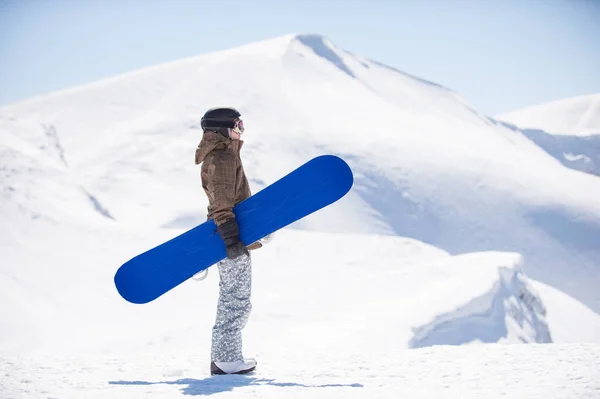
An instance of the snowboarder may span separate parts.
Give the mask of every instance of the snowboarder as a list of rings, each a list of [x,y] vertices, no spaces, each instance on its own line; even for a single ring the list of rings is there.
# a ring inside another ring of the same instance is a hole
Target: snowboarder
[[[225,243],[227,258],[217,264],[220,277],[220,287],[216,321],[212,331],[211,364],[211,375],[232,374],[243,374],[253,371],[258,363],[253,359],[245,359],[242,354],[242,331],[248,320],[252,306],[250,301],[251,289],[251,257],[247,247],[239,239],[238,226],[232,208],[240,202],[248,198],[251,194],[240,156],[240,151],[243,145],[241,138],[244,128],[240,113],[233,108],[212,108],[205,113],[201,120],[201,127],[203,131],[203,137],[195,152],[195,164],[202,163],[201,172],[202,186],[209,200],[208,211],[208,218],[214,220],[218,233]],[[252,245],[260,248],[260,242]]]

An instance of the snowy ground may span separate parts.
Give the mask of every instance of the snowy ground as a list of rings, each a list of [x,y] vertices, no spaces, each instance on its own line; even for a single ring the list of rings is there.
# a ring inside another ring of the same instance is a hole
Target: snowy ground
[[[245,333],[245,354],[259,359],[258,372],[248,377],[210,377],[208,370],[211,326],[215,315],[218,277],[213,268],[204,282],[190,281],[148,305],[131,305],[122,300],[112,286],[113,264],[139,250],[144,240],[140,232],[124,231],[115,238],[113,232],[81,231],[75,236],[65,226],[53,241],[41,245],[21,261],[16,254],[25,252],[15,243],[2,251],[14,260],[12,278],[21,284],[6,285],[3,294],[15,313],[3,329],[0,350],[0,398],[64,398],[175,397],[186,395],[213,395],[259,397],[398,397],[401,393],[413,397],[476,397],[564,398],[600,396],[596,379],[600,363],[600,317],[579,302],[550,287],[530,280],[522,271],[523,261],[518,254],[490,252],[452,256],[434,247],[407,238],[323,233],[288,230],[278,233],[271,244],[254,253],[253,313]],[[56,251],[68,243],[78,249],[68,257]],[[44,223],[38,223],[38,232],[28,232],[28,237],[45,236]],[[123,244],[105,252],[98,242],[109,248],[115,240]],[[150,241],[163,241],[165,232],[158,231]],[[550,340],[557,343],[544,345],[533,344]],[[85,265],[73,261],[86,256]]]
[[[2,397],[6,399],[30,398],[173,398],[190,396],[271,398],[478,398],[566,398],[600,398],[600,382],[598,375],[599,346],[578,344],[549,345],[474,345],[466,347],[441,347],[385,352],[357,353],[351,348],[341,351],[315,351],[308,357],[304,350],[290,347],[276,352],[271,350],[261,354],[260,370],[252,375],[209,377],[207,370],[208,357],[194,353],[194,348],[158,355],[148,352],[128,357],[117,354],[92,356],[2,357],[0,363],[0,373],[4,378],[0,386]]]

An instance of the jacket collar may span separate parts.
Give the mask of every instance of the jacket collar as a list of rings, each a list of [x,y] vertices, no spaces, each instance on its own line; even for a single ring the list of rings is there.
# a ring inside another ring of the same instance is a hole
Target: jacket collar
[[[228,148],[234,151],[239,156],[243,144],[243,140],[235,140],[225,137],[221,134],[213,131],[208,130],[204,132],[201,142],[196,150],[195,163],[200,164],[214,149],[221,148],[223,149]]]

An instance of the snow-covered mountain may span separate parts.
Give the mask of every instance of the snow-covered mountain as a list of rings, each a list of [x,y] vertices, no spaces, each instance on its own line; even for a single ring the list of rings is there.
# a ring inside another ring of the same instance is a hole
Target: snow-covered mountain
[[[540,129],[521,129],[514,125],[506,122],[500,122],[508,128],[520,132],[530,139],[565,166],[572,169],[598,176],[600,176],[600,134],[584,136],[569,135],[561,134],[552,134]]]
[[[217,104],[233,104],[242,111],[247,126],[245,162],[255,192],[315,155],[330,152],[346,158],[356,172],[356,187],[339,205],[308,218],[297,226],[310,230],[401,235],[427,242],[454,254],[486,250],[507,250],[521,253],[526,258],[529,275],[577,297],[598,312],[600,306],[600,204],[600,179],[567,169],[522,134],[478,113],[454,92],[342,50],[318,35],[298,35],[279,38],[150,68],[0,109],[4,170],[2,206],[3,218],[11,218],[16,209],[30,216],[87,225],[92,221],[142,227],[175,226],[190,227],[204,218],[205,201],[192,155],[201,134],[197,121],[205,109]]]
[[[527,108],[499,116],[496,119],[503,121],[506,127],[520,131],[564,165],[570,168],[599,176],[600,172],[600,94],[589,95],[565,99]]]
[[[331,372],[344,362],[379,362],[371,371],[379,374],[405,357],[407,348],[483,342],[598,342],[600,331],[600,178],[565,167],[516,128],[482,115],[453,91],[343,50],[319,35],[291,35],[157,66],[0,108],[0,287],[1,325],[0,353],[10,353],[7,363],[25,351],[49,350],[80,353],[91,348],[103,354],[179,353],[195,351],[206,361],[217,290],[215,272],[203,283],[189,281],[149,305],[135,306],[121,300],[111,280],[118,266],[129,258],[203,221],[207,203],[192,156],[201,137],[198,121],[206,109],[216,105],[232,105],[241,110],[247,129],[242,157],[254,193],[318,154],[333,153],[341,156],[354,168],[355,186],[342,200],[279,233],[272,245],[255,252],[254,312],[246,335],[247,351],[267,359],[278,370],[287,369],[284,360],[307,364],[311,372],[299,372],[303,379]],[[113,391],[96,394],[114,397]]]
[[[518,110],[498,116],[497,119],[514,124],[522,128],[543,130],[551,134],[585,136],[596,134],[600,134],[600,94],[592,94],[564,99],[533,106]]]

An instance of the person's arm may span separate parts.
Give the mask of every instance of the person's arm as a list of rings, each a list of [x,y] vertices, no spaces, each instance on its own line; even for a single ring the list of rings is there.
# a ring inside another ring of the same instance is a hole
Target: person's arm
[[[235,196],[236,170],[234,160],[227,156],[229,154],[219,154],[219,156],[214,156],[210,158],[205,166],[206,180],[206,191],[212,206],[213,216],[214,221],[217,226],[217,231],[225,244],[228,258],[234,259],[242,255],[249,255],[248,251],[239,238],[239,229],[233,211]]]

